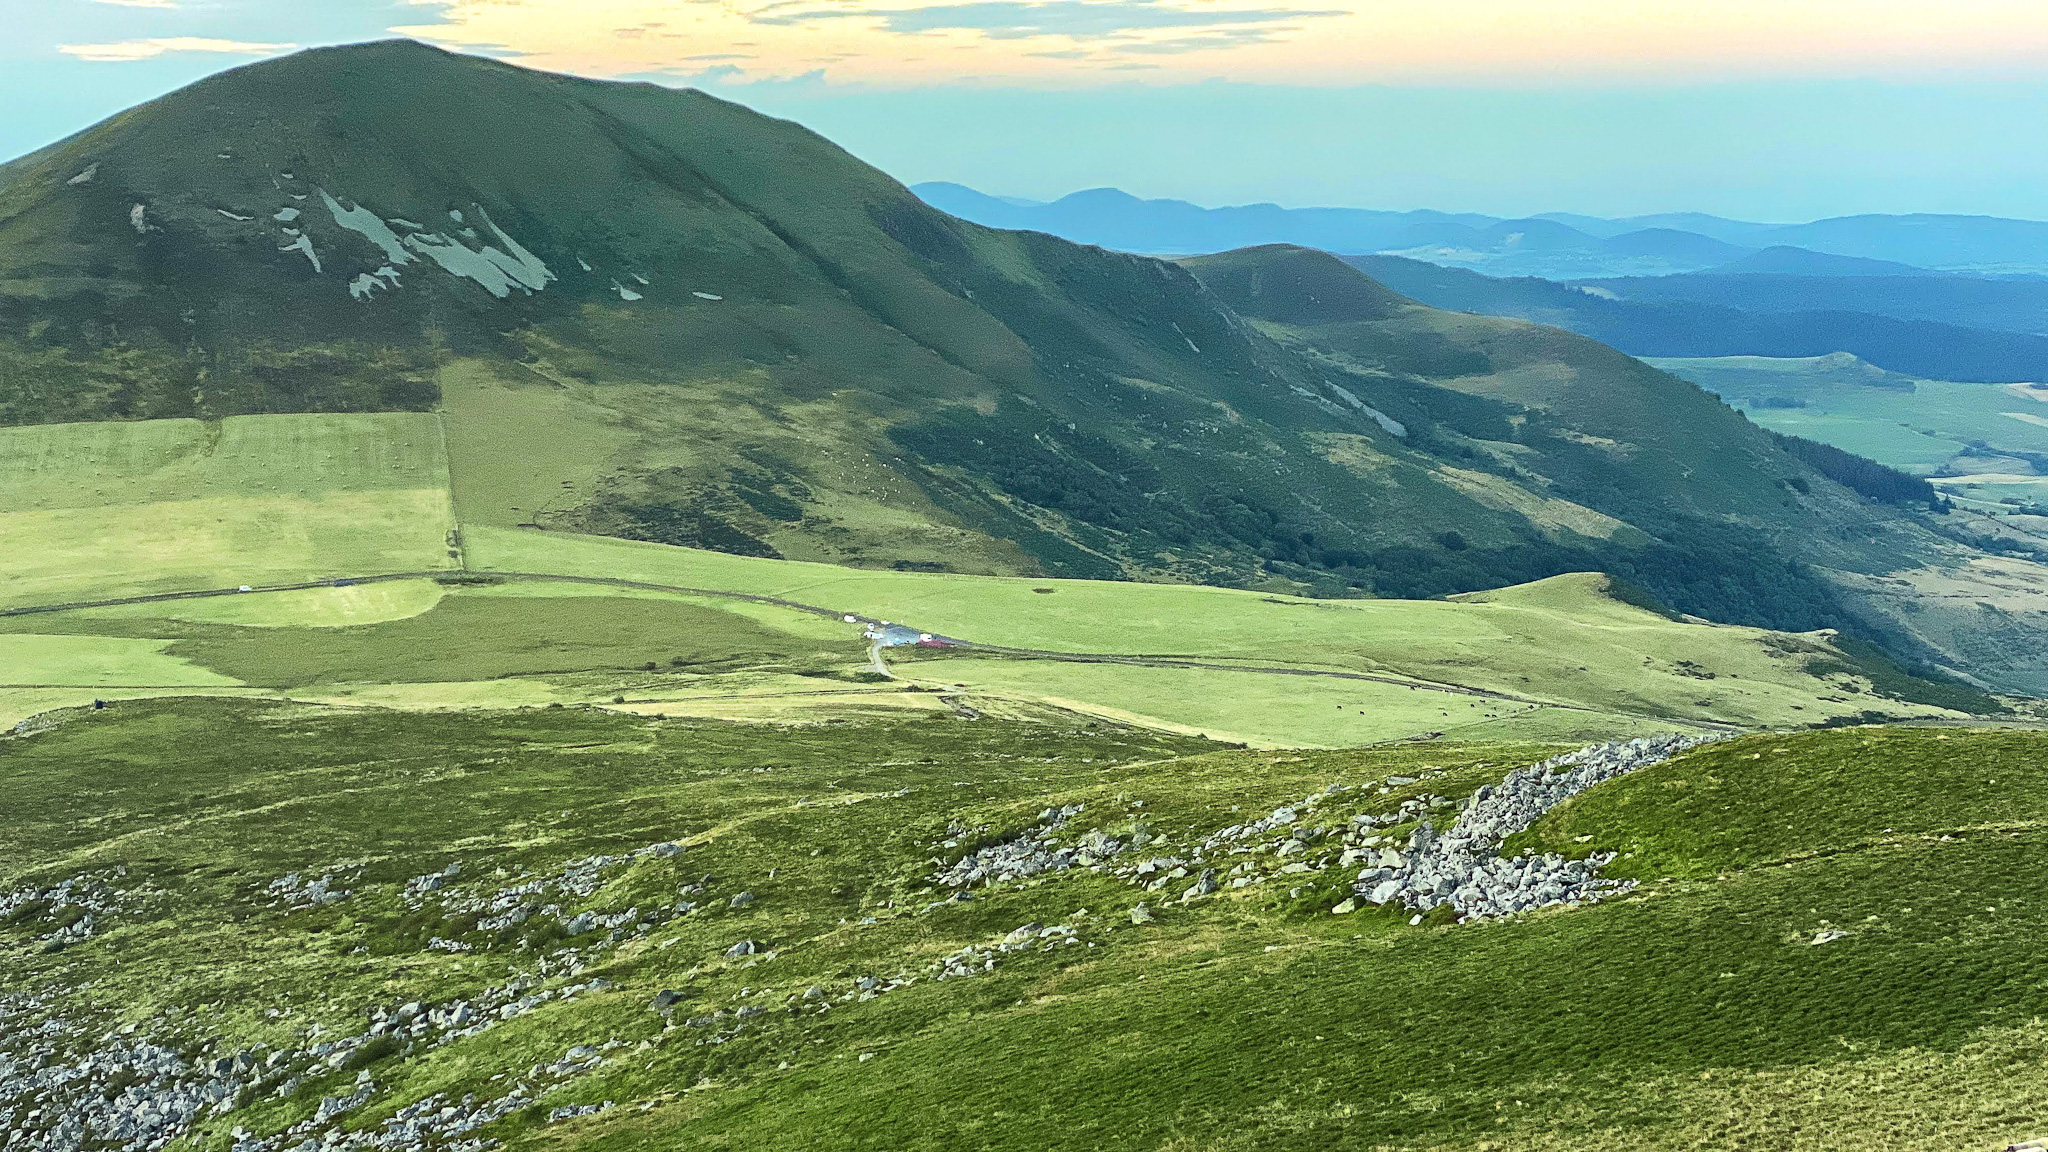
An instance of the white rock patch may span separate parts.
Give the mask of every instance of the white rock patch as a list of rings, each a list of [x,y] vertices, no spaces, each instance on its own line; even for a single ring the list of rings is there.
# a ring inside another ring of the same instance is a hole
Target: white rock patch
[[[301,233],[292,244],[280,248],[280,252],[290,252],[295,251],[302,252],[313,266],[316,274],[323,272],[324,268],[310,237]]]
[[[350,284],[349,288],[352,298],[359,300],[368,300],[379,290],[394,290],[400,287],[400,273],[389,265],[381,266],[375,273],[366,273],[358,275]]]
[[[402,266],[416,259],[404,246],[398,237],[380,217],[359,205],[346,210],[325,188],[319,190],[319,194],[338,226],[363,236],[382,249],[391,265]]]
[[[430,259],[451,274],[474,280],[498,298],[506,298],[515,286],[528,293],[542,290],[557,277],[544,262],[495,225],[485,210],[478,208],[479,214],[502,248],[490,245],[475,250],[442,234],[423,233],[410,235],[402,241],[405,247]],[[450,216],[460,220],[460,214],[451,211]],[[464,234],[475,236],[474,231],[465,229]]]

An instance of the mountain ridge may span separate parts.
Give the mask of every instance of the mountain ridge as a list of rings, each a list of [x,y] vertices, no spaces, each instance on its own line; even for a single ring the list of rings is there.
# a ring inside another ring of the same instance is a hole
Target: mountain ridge
[[[1206,208],[1175,199],[1141,199],[1108,187],[1074,193],[1054,201],[1017,203],[948,182],[929,182],[911,189],[938,207],[991,226],[1042,230],[1103,246],[1173,255],[1286,241],[1349,255],[1390,253],[1414,256],[1433,248],[1438,262],[1498,275],[1535,275],[1556,279],[1698,271],[1773,247],[1796,247],[1823,256],[1884,261],[1918,268],[1997,273],[2048,273],[2048,223],[1997,217],[1941,214],[1853,215],[1792,224],[1735,221],[1700,213],[1668,213],[1613,219],[1557,211],[1515,218],[1478,214],[1323,207],[1287,208],[1266,204]],[[1551,253],[1571,252],[1573,260],[1536,260],[1497,240],[1517,230],[1549,230]],[[1645,232],[1683,233],[1688,251],[1641,252],[1614,241]],[[1658,266],[1628,269],[1625,260],[1656,257]]]
[[[812,132],[701,94],[548,75],[400,42],[310,52],[225,73],[100,125],[15,170],[0,198],[0,419],[16,424],[271,412],[437,410],[445,428],[458,525],[548,527],[756,555],[919,570],[1188,581],[1334,595],[1440,596],[1590,569],[1610,570],[1692,614],[1777,628],[1860,628],[1916,660],[1952,664],[1954,646],[1900,628],[1895,611],[1849,606],[1830,571],[1869,577],[1948,556],[1951,544],[1906,514],[1872,505],[1782,450],[1701,390],[1568,333],[1430,311],[1327,258],[1279,247],[1188,266],[955,220]],[[1260,319],[1261,284],[1312,284],[1287,317]],[[1679,437],[1659,409],[1688,414]]]

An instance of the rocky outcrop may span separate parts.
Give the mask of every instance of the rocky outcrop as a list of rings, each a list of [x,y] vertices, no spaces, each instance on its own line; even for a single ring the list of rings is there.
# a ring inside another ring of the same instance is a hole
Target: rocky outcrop
[[[1380,906],[1398,902],[1422,915],[1447,904],[1463,919],[1506,916],[1542,907],[1580,904],[1635,887],[1635,881],[1602,879],[1597,873],[1615,857],[1611,851],[1573,860],[1554,853],[1500,857],[1502,843],[1569,798],[1597,784],[1665,760],[1706,742],[1710,738],[1673,734],[1591,746],[1511,773],[1499,784],[1478,788],[1448,832],[1439,834],[1426,821],[1411,834],[1405,851],[1389,851],[1357,875],[1358,898]]]

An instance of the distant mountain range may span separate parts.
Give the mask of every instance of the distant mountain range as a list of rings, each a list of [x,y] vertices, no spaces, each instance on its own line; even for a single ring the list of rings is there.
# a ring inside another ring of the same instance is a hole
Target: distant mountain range
[[[1394,289],[1435,307],[1531,320],[1587,335],[1634,355],[1660,357],[1742,356],[1805,357],[1847,351],[1890,370],[1936,379],[1999,382],[2048,380],[2048,278],[2011,273],[2014,268],[2048,267],[2048,224],[1986,218],[1921,216],[1853,217],[1801,225],[1764,225],[1691,213],[1612,220],[1563,214],[1512,221],[1449,213],[1252,207],[1205,209],[1179,201],[1146,201],[1112,189],[1077,193],[1048,204],[988,197],[955,184],[924,184],[913,189],[929,203],[993,226],[1047,231],[1075,241],[1136,251],[1189,253],[1280,242],[1334,251]]]
[[[1849,216],[1799,224],[1771,224],[1731,220],[1698,213],[1671,213],[1614,220],[1559,212],[1521,219],[1427,211],[1400,212],[1345,208],[1287,208],[1266,204],[1208,209],[1179,200],[1145,200],[1113,188],[1081,191],[1048,203],[987,195],[954,183],[917,184],[912,190],[934,207],[988,226],[1043,231],[1084,243],[1142,253],[1187,254],[1269,243],[1290,243],[1345,254],[1396,254],[1495,275],[1561,279],[1663,275],[1706,270],[1801,275],[1900,275],[1942,271],[1981,274],[2048,275],[2048,223],[1985,217],[1922,214]]]
[[[2048,381],[2048,336],[1987,326],[2000,318],[2021,325],[2048,303],[2048,283],[1940,277],[1837,278],[1833,277],[1705,274],[1562,283],[1532,277],[1498,278],[1397,255],[1346,256],[1347,262],[1405,295],[1438,308],[1523,319],[1567,329],[1644,358],[1729,356],[1808,357],[1846,351],[1888,370],[1931,379],[1989,382]]]

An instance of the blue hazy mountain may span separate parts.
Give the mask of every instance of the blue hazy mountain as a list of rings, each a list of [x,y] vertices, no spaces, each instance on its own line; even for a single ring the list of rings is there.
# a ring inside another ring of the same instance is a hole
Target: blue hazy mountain
[[[2024,315],[2026,294],[2048,303],[2048,283],[1949,277],[1675,276],[1565,283],[1530,277],[1498,278],[1394,255],[1347,256],[1344,260],[1400,294],[1443,309],[1532,320],[1588,336],[1638,357],[1772,356],[1807,357],[1846,351],[1882,368],[1924,378],[2005,383],[2048,379],[2048,338],[2025,331],[1994,331],[1958,296],[1942,307],[1926,304],[1930,313],[1979,317],[1972,325],[1885,315],[1870,310],[1924,286],[2006,293],[2006,315]]]
[[[1795,224],[1736,221],[1699,213],[1673,213],[1615,219],[1556,212],[1515,220],[1476,214],[1336,208],[1284,208],[1271,203],[1210,209],[1180,200],[1143,199],[1112,188],[1087,190],[1046,203],[991,196],[957,184],[919,184],[912,189],[934,207],[983,225],[1048,232],[1071,240],[1134,252],[1186,254],[1268,243],[1290,243],[1346,254],[1390,253],[1499,276],[1539,276],[1551,279],[1665,275],[1706,270],[1755,257],[1771,249],[1801,248],[1814,256],[1776,252],[1756,271],[1780,271],[1803,275],[1865,275],[1880,271],[1829,264],[1814,257],[1832,256],[1970,273],[2048,274],[2048,223],[1977,216],[1917,214],[1848,216]]]
[[[1434,243],[1457,243],[1502,222],[1493,217],[1425,211],[1401,212],[1348,209],[1286,209],[1269,203],[1212,209],[1177,200],[1145,200],[1111,187],[1077,192],[1046,204],[987,195],[955,183],[926,183],[912,189],[927,205],[986,226],[1045,232],[1082,243],[1128,251],[1161,254],[1205,253],[1267,243],[1290,243],[1336,251],[1372,251]]]
[[[1937,276],[1937,272],[1900,262],[1834,254],[1788,245],[1777,245],[1747,254],[1726,264],[1710,269],[1711,273],[1721,275],[1746,275],[1750,274],[1800,276],[1862,277],[1918,276]]]

